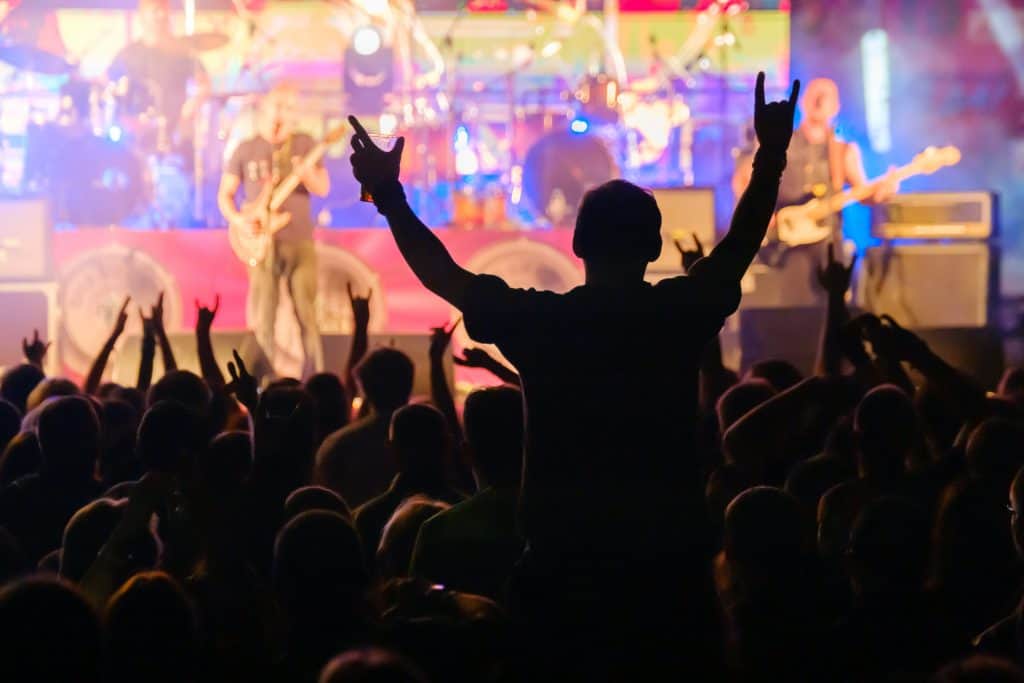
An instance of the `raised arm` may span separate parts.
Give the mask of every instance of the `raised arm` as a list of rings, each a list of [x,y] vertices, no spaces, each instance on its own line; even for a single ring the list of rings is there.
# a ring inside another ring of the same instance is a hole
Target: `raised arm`
[[[170,342],[165,330],[164,321],[164,309],[163,305],[164,293],[162,290],[158,296],[157,302],[153,307],[151,312],[152,316],[152,322],[155,336],[160,348],[165,373],[177,369],[177,365]]]
[[[218,389],[225,385],[225,378],[216,361],[211,338],[211,330],[213,321],[219,309],[220,299],[219,293],[216,298],[212,309],[205,307],[196,299],[197,319],[195,331],[197,346],[197,354],[202,375],[211,388]]]
[[[721,281],[739,281],[761,247],[776,204],[779,184],[786,161],[786,153],[793,130],[793,116],[800,89],[800,81],[794,81],[789,99],[781,102],[766,103],[764,92],[764,73],[760,72],[757,78],[755,101],[754,126],[760,146],[754,158],[751,179],[736,207],[729,231],[708,257],[695,264],[693,275],[700,277],[710,276]]]
[[[401,254],[416,276],[425,287],[457,308],[462,308],[467,290],[473,275],[456,263],[440,240],[419,219],[408,205],[403,189],[398,179],[404,138],[399,138],[394,148],[386,152],[377,147],[357,119],[350,115],[349,120],[356,132],[352,139],[353,152],[351,159],[355,178],[370,191],[378,210],[387,220]]]
[[[825,265],[818,270],[818,282],[827,294],[826,318],[819,346],[817,368],[819,374],[830,376],[839,376],[843,354],[843,327],[849,318],[845,297],[857,259],[856,254],[848,267],[836,260],[833,245],[829,244],[827,250],[827,260]]]
[[[127,308],[131,300],[130,296],[126,296],[118,312],[114,327],[91,366],[83,387],[84,392],[89,395],[95,394],[99,387],[104,372],[110,356],[118,339],[124,331],[128,319]]]
[[[23,353],[27,362],[35,366],[41,370],[43,370],[45,356],[50,347],[51,342],[43,342],[39,337],[37,328],[33,332],[33,337],[30,343],[27,338],[23,338]]]
[[[347,288],[353,319],[353,330],[351,347],[343,373],[342,381],[351,399],[359,394],[354,377],[354,369],[365,355],[368,349],[368,329],[370,317],[370,303],[373,293],[372,287],[368,292],[366,297],[356,296],[353,291],[350,281]]]
[[[444,361],[449,349],[452,336],[456,328],[460,324],[461,318],[449,327],[443,326],[432,328],[429,350],[431,398],[436,408],[444,415],[454,440],[459,445],[462,441],[462,430],[459,422],[454,400],[445,374]]]

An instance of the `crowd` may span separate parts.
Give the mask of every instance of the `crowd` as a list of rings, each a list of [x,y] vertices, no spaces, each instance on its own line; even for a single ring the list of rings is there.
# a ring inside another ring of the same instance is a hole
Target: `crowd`
[[[355,120],[353,169],[387,219],[401,252],[425,286],[460,309],[472,338],[497,344],[517,373],[475,348],[454,361],[492,370],[503,384],[470,392],[459,412],[443,368],[455,325],[435,328],[427,359],[414,359],[391,347],[368,349],[369,298],[349,292],[356,329],[344,371],[258,384],[236,351],[223,374],[209,336],[218,309],[197,305],[196,339],[202,376],[176,368],[159,300],[146,316],[138,381],[132,388],[101,381],[128,317],[128,299],[83,385],[42,373],[47,344],[36,336],[24,342],[25,363],[6,370],[0,385],[0,680],[41,682],[158,681],[784,681],[1024,681],[1024,617],[1017,606],[1024,570],[1024,371],[1012,368],[992,393],[976,385],[893,319],[847,310],[851,268],[829,255],[818,276],[829,301],[815,374],[806,377],[785,361],[764,359],[741,376],[723,365],[717,331],[740,302],[739,281],[764,238],[785,160],[799,84],[788,101],[765,103],[761,78],[756,92],[755,125],[760,147],[729,232],[709,254],[681,249],[686,275],[646,285],[643,270],[661,252],[660,214],[651,194],[620,180],[594,189],[581,203],[573,247],[586,266],[586,284],[564,295],[512,289],[496,277],[465,272],[408,207],[397,179],[402,150],[379,151]],[[430,366],[430,399],[411,396],[416,362]],[[157,354],[166,372],[152,382]]]

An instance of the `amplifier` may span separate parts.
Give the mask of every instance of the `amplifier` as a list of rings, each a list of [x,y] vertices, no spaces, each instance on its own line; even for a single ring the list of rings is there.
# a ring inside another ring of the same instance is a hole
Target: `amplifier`
[[[662,215],[662,250],[658,259],[648,265],[648,272],[666,273],[681,273],[681,259],[673,241],[679,238],[686,247],[692,246],[691,234],[696,234],[707,252],[714,245],[716,224],[715,219],[715,197],[713,188],[693,187],[653,189],[653,193]]]
[[[897,194],[889,201],[873,209],[872,236],[882,239],[960,239],[969,240],[986,239],[997,233],[997,204],[995,195],[988,192],[928,192]]]
[[[862,260],[857,286],[857,300],[860,307],[876,314],[889,314],[901,324],[914,329],[945,328],[980,328],[994,323],[993,308],[998,299],[998,261],[996,249],[985,242],[959,242],[955,243],[895,243],[867,249]]]
[[[17,281],[44,280],[50,277],[52,263],[50,239],[51,235],[51,224],[48,207],[46,200],[36,199],[0,201],[0,275],[0,281]]]

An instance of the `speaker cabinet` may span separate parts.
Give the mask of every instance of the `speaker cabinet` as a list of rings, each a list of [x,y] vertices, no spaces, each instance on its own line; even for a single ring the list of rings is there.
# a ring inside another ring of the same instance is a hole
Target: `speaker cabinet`
[[[942,328],[977,328],[987,326],[993,319],[994,306],[998,303],[998,261],[994,248],[983,242],[892,244],[868,248],[862,260],[857,289],[858,305],[866,311],[889,314],[906,327],[917,329]]]
[[[0,282],[42,280],[50,278],[52,273],[51,236],[51,223],[48,206],[45,200],[38,199],[0,200],[0,276]]]
[[[414,395],[430,396],[429,364],[428,354],[430,339],[428,334],[409,334],[377,335],[371,334],[369,338],[369,351],[386,345],[405,352],[414,362]],[[137,380],[142,339],[137,335],[127,336],[120,345],[112,365],[111,380],[126,385],[134,385]],[[227,375],[226,364],[232,358],[232,349],[238,349],[241,354],[243,348],[254,343],[254,338],[251,332],[244,330],[229,331],[214,331],[212,338],[214,352],[223,372]],[[340,375],[345,366],[351,345],[351,335],[326,334],[322,336],[326,370]],[[169,338],[179,369],[200,373],[194,332],[170,333]],[[164,373],[158,349],[154,366],[154,381]],[[445,371],[450,387],[453,375],[453,365],[449,355],[445,362]],[[20,336],[17,347],[20,352]]]
[[[691,246],[691,234],[696,234],[706,250],[710,250],[715,241],[715,197],[713,188],[685,187],[654,189],[653,193],[662,215],[662,250],[659,258],[648,266],[648,273],[682,273],[680,256],[674,244],[674,240],[681,240],[687,247]]]

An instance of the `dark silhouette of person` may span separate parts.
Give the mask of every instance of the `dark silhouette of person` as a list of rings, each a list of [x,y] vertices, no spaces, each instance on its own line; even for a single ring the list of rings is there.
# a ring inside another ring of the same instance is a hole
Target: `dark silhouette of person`
[[[200,668],[199,623],[194,607],[182,587],[166,573],[153,571],[137,574],[129,580],[109,599],[103,618],[105,635],[105,680],[115,683],[126,683],[145,680],[161,683],[185,683],[195,680]]]
[[[523,541],[515,522],[522,463],[523,423],[522,394],[517,388],[502,386],[477,390],[467,395],[463,413],[466,452],[472,464],[478,490],[475,495],[426,521],[420,530],[410,567],[411,574],[459,591],[500,599],[506,582],[523,551]]]
[[[38,472],[42,463],[42,455],[40,451],[38,438],[35,432],[24,431],[15,435],[8,443],[0,457],[0,487],[5,487],[23,477]]]
[[[32,391],[45,377],[43,370],[34,364],[24,363],[7,369],[0,378],[0,396],[14,405],[23,415],[26,411],[26,405],[28,397]]]
[[[30,578],[8,584],[0,592],[0,675],[0,680],[13,683],[98,683],[101,679],[101,635],[99,619],[87,601],[67,583],[48,578]]]
[[[695,451],[698,367],[702,352],[740,302],[740,281],[764,238],[773,211],[792,130],[798,82],[789,101],[766,104],[761,73],[755,93],[755,127],[760,144],[748,188],[737,205],[730,230],[709,255],[694,264],[687,276],[663,279],[653,286],[644,281],[646,266],[661,253],[661,214],[652,194],[626,181],[614,180],[587,192],[578,208],[572,251],[584,261],[586,283],[564,294],[512,288],[497,276],[473,274],[456,263],[438,238],[414,215],[398,179],[404,139],[387,152],[380,150],[353,116],[353,172],[388,222],[401,254],[425,287],[462,311],[467,331],[475,341],[495,343],[521,375],[527,416],[520,518],[528,546],[519,587],[522,619],[559,634],[565,625],[576,641],[609,644],[586,663],[605,677],[615,675],[607,660],[635,669],[636,645],[643,648],[652,672],[663,668],[656,657],[684,660],[693,668],[708,648],[690,654],[666,644],[679,641],[670,629],[654,630],[638,606],[652,607],[661,591],[660,609],[675,602],[674,589],[681,585],[705,595],[709,578],[690,580],[686,568],[706,575],[709,548],[703,504],[701,470]],[[546,639],[537,630],[535,643],[563,641]],[[619,630],[613,634],[592,632],[603,627]],[[609,401],[608,396],[629,397],[626,401]],[[648,580],[629,580],[634,571]]]
[[[406,354],[391,348],[380,348],[369,353],[354,370],[356,380],[369,407],[369,413],[326,437],[316,453],[314,482],[335,491],[354,509],[384,492],[399,469],[388,444],[388,434],[393,413],[408,402],[412,390],[414,369],[412,361]]]
[[[83,578],[120,522],[127,507],[127,500],[117,501],[105,498],[100,498],[88,504],[76,512],[65,528],[60,554],[59,576],[75,583]],[[147,529],[130,541],[126,555],[129,559],[118,568],[120,573],[112,582],[115,588],[137,572],[154,568],[159,561],[160,549],[159,540]]]
[[[374,564],[378,578],[383,581],[409,576],[410,563],[418,534],[424,523],[438,514],[451,509],[449,504],[421,495],[413,495],[402,502],[384,526],[376,553]]]
[[[299,488],[292,492],[285,501],[284,518],[289,520],[302,513],[313,510],[322,510],[334,512],[351,521],[352,514],[346,502],[334,491],[324,487],[312,485]]]
[[[324,668],[317,683],[427,683],[427,678],[416,666],[401,656],[389,651],[378,648],[362,648],[343,653],[333,658]]]
[[[315,406],[317,419],[316,436],[316,446],[319,447],[327,436],[344,427],[349,423],[351,408],[351,400],[342,381],[336,374],[325,372],[315,374],[305,382],[305,388],[312,398]]]
[[[41,409],[37,432],[42,461],[39,472],[21,478],[0,491],[0,524],[16,537],[30,562],[35,563],[47,553],[59,547],[65,526],[75,511],[99,495],[101,487],[94,477],[100,444],[100,431],[98,418],[90,401],[80,396],[54,398]]]
[[[445,418],[437,409],[425,404],[410,404],[396,411],[392,417],[391,430],[391,445],[400,470],[385,492],[365,503],[354,511],[353,520],[363,544],[367,567],[372,569],[384,526],[405,498],[419,494],[451,504],[459,503],[464,497],[449,485],[451,438]]]

